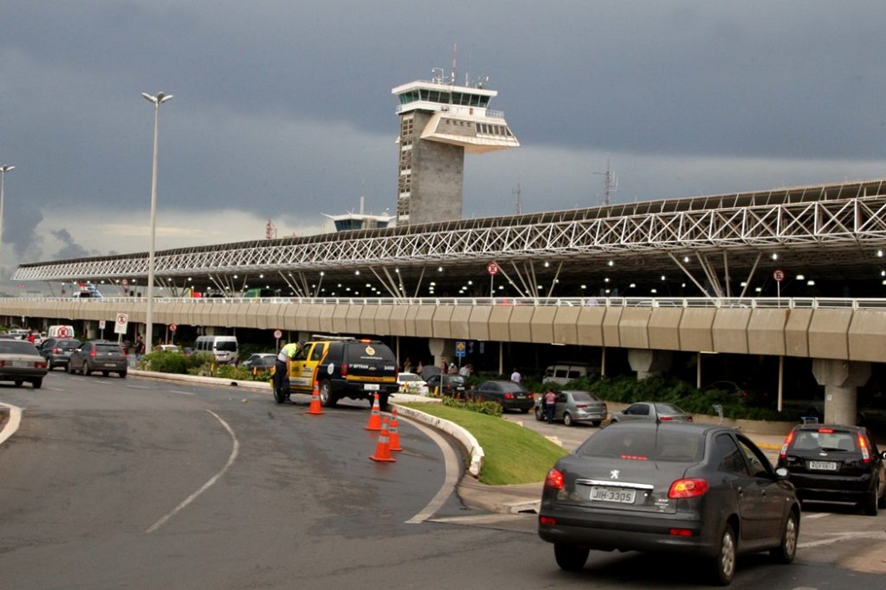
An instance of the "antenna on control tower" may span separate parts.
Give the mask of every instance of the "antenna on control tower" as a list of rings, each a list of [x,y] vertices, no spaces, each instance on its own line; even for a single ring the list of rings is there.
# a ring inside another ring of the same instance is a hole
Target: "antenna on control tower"
[[[610,160],[607,155],[607,167],[605,173],[595,172],[594,174],[605,176],[604,185],[604,200],[603,205],[608,206],[610,205],[610,193],[617,191],[618,179],[610,169]]]
[[[277,228],[269,218],[266,225],[266,240],[276,239],[277,235]]]
[[[522,212],[521,207],[521,185],[519,180],[513,192],[515,196],[515,211],[519,216]]]

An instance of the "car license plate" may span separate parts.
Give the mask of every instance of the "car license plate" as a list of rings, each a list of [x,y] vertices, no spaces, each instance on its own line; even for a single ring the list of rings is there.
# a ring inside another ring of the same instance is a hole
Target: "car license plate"
[[[590,500],[595,501],[623,503],[634,504],[636,490],[623,488],[596,486],[592,486],[590,493]]]
[[[116,363],[109,362],[104,364],[106,365],[104,366],[109,367],[115,367],[116,365]]]
[[[364,386],[364,390],[369,391],[378,391],[379,389],[379,385],[377,384],[365,384]]]
[[[30,362],[24,361],[13,361],[11,366],[18,367],[31,367],[34,365]]]
[[[837,463],[832,461],[809,461],[808,465],[809,469],[815,470],[832,471],[837,471]]]

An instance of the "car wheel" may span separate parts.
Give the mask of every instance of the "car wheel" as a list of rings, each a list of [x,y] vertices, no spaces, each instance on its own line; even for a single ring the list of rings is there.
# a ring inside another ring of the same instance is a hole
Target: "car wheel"
[[[105,377],[107,377],[109,376],[109,372],[107,371],[102,371],[102,375]]]
[[[556,543],[554,546],[554,552],[556,561],[559,567],[566,571],[581,571],[584,567],[589,554],[589,549],[580,547],[575,545]]]
[[[20,387],[23,385],[23,381],[21,380],[18,380],[14,381],[14,386],[16,387]]]
[[[521,410],[520,411],[525,414],[529,412],[530,408],[521,408]]]
[[[736,558],[737,554],[736,547],[735,534],[731,525],[726,524],[720,538],[719,549],[716,556],[711,563],[712,580],[716,585],[725,586],[730,584],[734,577],[736,565]]]
[[[36,379],[31,382],[34,389],[40,389],[42,386],[43,379],[41,378],[37,378],[39,379]]]
[[[127,371],[122,371],[118,373],[119,378],[124,379],[127,377]]]
[[[879,481],[875,485],[874,489],[868,498],[863,501],[865,514],[869,516],[878,516],[879,500]]]
[[[545,417],[542,409],[538,407],[536,407],[535,412],[535,417],[537,421],[544,421]]]
[[[886,509],[886,491],[884,491],[884,494],[879,498],[878,503],[878,508],[882,509]]]
[[[88,362],[84,362],[81,366],[81,371],[84,376],[90,376],[92,372],[88,365]]]
[[[566,426],[572,426],[575,424],[572,418],[570,413],[566,412],[563,417],[565,427]]]
[[[771,556],[777,563],[788,564],[792,562],[796,554],[797,544],[799,530],[799,520],[796,512],[791,511],[786,520],[782,531],[780,547],[774,548],[769,552]]]
[[[332,392],[330,380],[324,380],[319,383],[319,395],[322,407],[334,407],[337,405],[338,399],[336,395]]]
[[[598,427],[601,425],[602,421],[593,421],[592,424],[593,427]]]

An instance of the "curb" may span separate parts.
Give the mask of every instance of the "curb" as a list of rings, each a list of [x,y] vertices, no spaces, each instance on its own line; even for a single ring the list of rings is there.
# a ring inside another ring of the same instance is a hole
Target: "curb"
[[[409,407],[394,404],[398,409],[398,414],[417,420],[448,434],[457,440],[467,449],[470,456],[469,474],[474,478],[478,478],[485,458],[485,454],[475,437],[462,427],[456,424]],[[426,400],[421,400],[432,404]]]

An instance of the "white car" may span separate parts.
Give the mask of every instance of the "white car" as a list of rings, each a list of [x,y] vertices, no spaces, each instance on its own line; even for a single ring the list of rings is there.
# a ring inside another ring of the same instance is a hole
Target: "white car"
[[[406,372],[403,372],[398,374],[399,393],[406,393],[416,395],[428,395],[428,385],[418,374]]]

